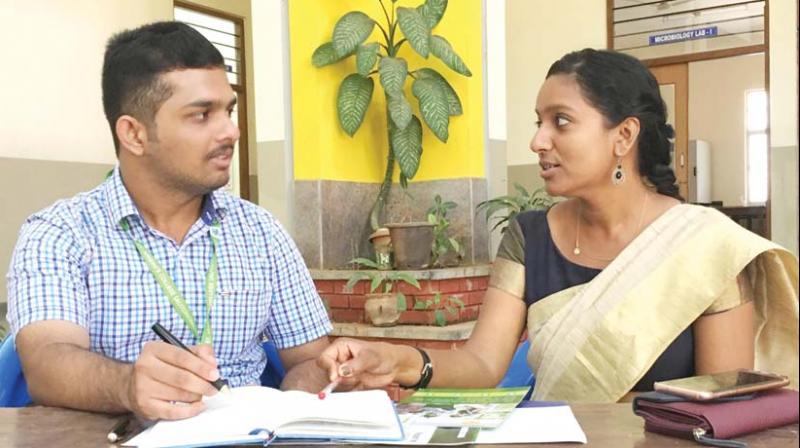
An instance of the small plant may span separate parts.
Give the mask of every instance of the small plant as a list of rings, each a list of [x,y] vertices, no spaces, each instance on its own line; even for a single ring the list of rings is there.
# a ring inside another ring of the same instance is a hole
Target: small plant
[[[461,299],[452,295],[443,300],[440,292],[437,292],[432,299],[417,300],[413,308],[415,310],[428,310],[434,308],[435,325],[442,326],[447,324],[445,313],[446,312],[452,316],[457,315],[460,310],[463,310],[465,305]]]
[[[433,31],[444,16],[448,0],[425,0],[415,7],[397,7],[397,0],[377,0],[383,12],[383,18],[377,20],[360,11],[351,11],[340,18],[334,26],[331,41],[323,43],[312,54],[312,64],[319,68],[334,64],[351,57],[355,58],[356,72],[348,75],[341,82],[337,98],[337,112],[341,128],[352,137],[361,126],[372,98],[376,78],[383,88],[386,104],[388,153],[384,178],[370,214],[370,223],[374,231],[378,228],[382,212],[392,186],[394,166],[398,164],[400,185],[405,189],[409,180],[413,179],[420,165],[423,152],[422,143],[422,121],[441,142],[448,142],[450,118],[463,114],[462,105],[458,95],[445,76],[431,67],[410,68],[407,59],[408,51],[399,52],[404,44],[424,59],[432,55],[454,72],[467,77],[471,76],[470,70],[448,41]],[[404,88],[410,79],[411,93],[418,99],[419,113],[415,114]],[[366,42],[376,27],[381,31],[377,40]]]
[[[384,294],[388,294],[395,293],[397,298],[397,309],[401,311],[407,310],[407,301],[405,296],[402,292],[394,290],[398,282],[403,282],[420,289],[419,283],[413,276],[406,272],[398,271],[378,271],[378,265],[375,261],[364,258],[354,258],[350,263],[359,266],[366,266],[376,271],[356,271],[350,277],[345,287],[346,291],[352,291],[353,287],[360,281],[365,280],[370,280],[370,294],[374,293],[377,290]]]
[[[552,206],[555,202],[552,197],[548,195],[544,188],[539,188],[530,193],[522,186],[514,182],[514,188],[518,193],[515,195],[510,195],[502,196],[484,201],[478,204],[476,208],[476,212],[485,211],[487,224],[490,224],[492,219],[496,221],[491,230],[494,230],[501,226],[501,232],[505,231],[508,222],[514,219],[516,215],[522,212],[532,210],[545,210]]]
[[[434,239],[431,251],[432,253],[431,264],[441,266],[447,263],[443,263],[445,255],[454,253],[457,265],[459,259],[463,257],[463,246],[454,238],[449,236],[448,233],[450,222],[447,218],[447,212],[458,205],[452,201],[442,201],[441,196],[437,194],[434,199],[434,205],[427,210],[427,221],[435,226],[433,227]]]

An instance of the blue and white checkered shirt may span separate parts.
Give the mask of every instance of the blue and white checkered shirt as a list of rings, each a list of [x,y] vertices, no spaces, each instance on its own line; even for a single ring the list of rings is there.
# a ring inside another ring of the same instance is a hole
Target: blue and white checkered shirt
[[[158,339],[150,328],[156,320],[189,346],[198,342],[170,304],[134,246],[133,238],[140,240],[171,276],[202,330],[205,307],[205,279],[212,252],[209,234],[214,217],[219,220],[219,278],[217,299],[211,313],[215,350],[221,373],[232,385],[257,384],[267,361],[260,344],[263,335],[273,340],[279,349],[301,345],[328,334],[332,328],[325,309],[296,246],[277,221],[264,209],[218,190],[206,197],[201,215],[180,245],[145,223],[123,184],[119,170],[115,169],[112,176],[93,190],[59,202],[31,216],[22,228],[8,274],[9,302],[8,318],[15,333],[29,323],[45,320],[66,320],[82,326],[89,332],[91,350],[121,361],[135,362],[145,342]],[[119,221],[129,219],[131,231],[123,231]]]

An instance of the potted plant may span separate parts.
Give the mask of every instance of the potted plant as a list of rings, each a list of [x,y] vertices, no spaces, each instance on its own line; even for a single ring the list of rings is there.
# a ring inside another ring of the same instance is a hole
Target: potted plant
[[[416,299],[413,309],[416,310],[425,310],[434,309],[434,314],[435,324],[439,326],[444,326],[447,322],[445,312],[452,316],[457,316],[459,311],[464,309],[465,305],[461,299],[455,296],[451,295],[443,300],[440,292],[436,292],[433,298],[424,300]]]
[[[372,243],[375,254],[377,267],[380,270],[388,270],[392,268],[391,251],[392,253],[390,232],[388,228],[382,227],[374,231],[369,237],[370,242]]]
[[[312,63],[317,67],[324,67],[355,55],[357,71],[343,78],[338,91],[337,108],[340,127],[352,137],[361,125],[373,95],[374,78],[378,78],[386,99],[388,153],[384,177],[370,214],[370,223],[373,230],[377,229],[392,183],[395,161],[400,167],[400,185],[406,189],[408,181],[414,177],[419,167],[422,154],[422,128],[420,119],[412,110],[404,89],[407,81],[411,79],[411,91],[418,101],[419,113],[429,129],[442,142],[447,142],[450,116],[462,115],[462,106],[458,95],[443,75],[431,68],[425,67],[409,70],[407,60],[399,54],[405,43],[426,60],[432,54],[455,72],[465,76],[471,76],[470,70],[445,38],[432,32],[445,13],[448,0],[426,0],[416,8],[396,7],[396,0],[378,0],[384,16],[379,22],[361,11],[351,11],[340,18],[334,26],[331,41],[323,43],[312,54]],[[376,26],[380,29],[382,38],[372,42],[366,42]]]
[[[355,258],[351,263],[368,267],[375,271],[355,271],[348,280],[345,289],[349,292],[361,280],[370,280],[369,294],[366,294],[365,313],[368,321],[376,326],[391,326],[396,324],[400,317],[401,313],[407,309],[407,301],[405,295],[396,289],[397,282],[403,282],[419,289],[420,285],[416,279],[407,272],[395,271],[378,271],[378,265],[375,261],[364,258]]]
[[[410,222],[406,223],[388,223],[384,225],[389,229],[394,256],[394,264],[397,269],[421,269],[428,268],[431,264],[431,249],[434,239],[434,225],[428,222]]]
[[[515,195],[506,195],[484,201],[480,203],[476,206],[476,213],[484,210],[487,224],[491,223],[492,218],[496,221],[491,230],[494,230],[501,226],[501,232],[505,231],[508,222],[514,219],[518,213],[530,210],[546,210],[554,204],[554,199],[548,195],[544,188],[539,188],[530,193],[522,186],[514,182],[514,188],[518,193]]]
[[[427,219],[429,223],[433,225],[433,242],[431,250],[431,265],[443,267],[458,265],[463,255],[463,247],[457,240],[449,235],[450,220],[447,217],[447,212],[458,205],[452,201],[443,201],[440,195],[437,194],[434,199],[434,203],[427,211]]]

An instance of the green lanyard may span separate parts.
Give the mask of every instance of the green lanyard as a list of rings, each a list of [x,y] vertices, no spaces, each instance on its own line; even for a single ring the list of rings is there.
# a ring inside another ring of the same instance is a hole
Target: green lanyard
[[[218,266],[217,257],[218,241],[214,233],[215,229],[220,229],[219,221],[214,220],[209,234],[212,242],[212,255],[208,270],[206,274],[205,287],[206,307],[204,325],[202,332],[199,338],[197,324],[193,314],[170,276],[141,241],[133,238],[134,245],[170,303],[200,344],[213,344],[213,337],[210,319],[210,313],[215,301],[218,282]],[[125,231],[130,231],[130,226],[126,218],[119,223]]]

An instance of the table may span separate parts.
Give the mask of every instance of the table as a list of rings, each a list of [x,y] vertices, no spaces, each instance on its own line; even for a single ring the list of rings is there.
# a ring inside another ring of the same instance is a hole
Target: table
[[[58,445],[64,447],[108,447],[113,445],[106,443],[105,436],[116,420],[113,416],[39,406],[23,408],[0,408],[0,447],[37,447]],[[644,432],[642,419],[632,414],[630,404],[576,404],[571,407],[588,438],[588,446],[621,448],[636,447],[689,447],[696,448],[700,446],[692,441],[673,438]],[[773,448],[798,446],[798,423],[740,438],[752,448],[767,447]],[[580,444],[538,444],[534,447],[553,447],[584,446]]]

